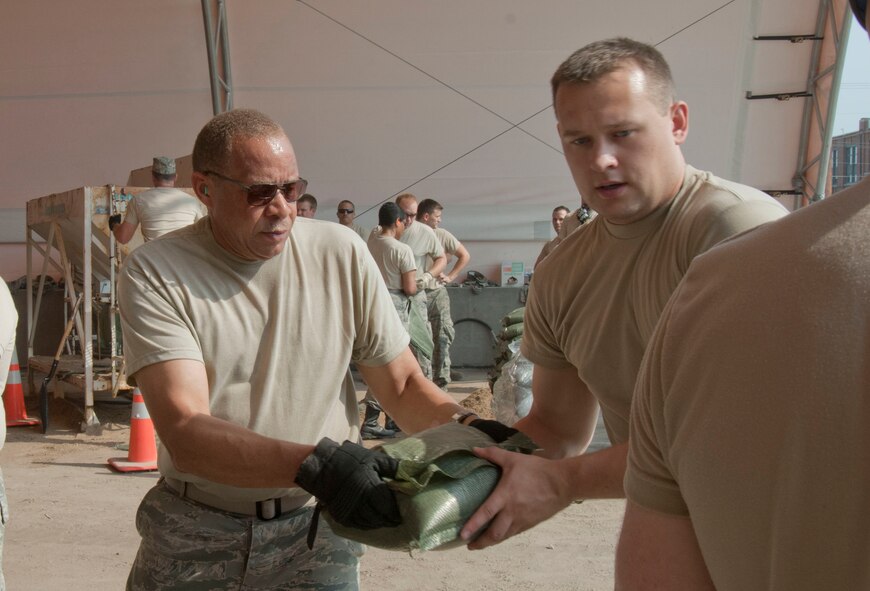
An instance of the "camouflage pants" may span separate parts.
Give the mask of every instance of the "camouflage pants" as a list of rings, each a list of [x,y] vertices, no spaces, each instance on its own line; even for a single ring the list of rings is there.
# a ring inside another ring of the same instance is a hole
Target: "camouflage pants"
[[[418,362],[425,377],[431,380],[433,376],[432,372],[433,368],[432,364],[432,360],[418,350],[412,343],[411,348]],[[426,294],[424,290],[419,290],[416,295],[411,297],[411,306],[417,308],[420,317],[424,319],[428,317],[428,308]],[[432,338],[430,323],[425,323],[430,342]]]
[[[408,330],[410,309],[411,301],[409,297],[403,293],[396,293],[390,290],[390,295],[396,310],[402,323],[406,330]],[[367,389],[364,400],[367,402],[372,402],[378,404],[370,389]]]
[[[455,332],[451,315],[449,296],[445,287],[432,290],[426,290],[428,310],[428,316],[433,336],[434,346],[432,364],[433,379],[438,383],[442,382],[446,384],[450,382],[450,348],[455,336]]]
[[[219,511],[177,495],[161,480],[145,496],[137,512],[136,524],[142,540],[127,582],[127,591],[150,591],[176,589],[211,591],[220,590],[247,591],[261,590],[357,591],[359,587],[359,560],[366,546],[336,536],[321,519],[313,550],[307,549],[306,538],[313,512],[313,507],[304,507],[271,521]]]

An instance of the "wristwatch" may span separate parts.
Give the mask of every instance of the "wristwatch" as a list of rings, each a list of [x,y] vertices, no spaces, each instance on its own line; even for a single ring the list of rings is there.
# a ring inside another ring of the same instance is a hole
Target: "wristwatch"
[[[459,412],[452,415],[451,419],[460,424],[465,424],[465,420],[471,417],[479,418],[475,412],[471,411],[465,412]]]

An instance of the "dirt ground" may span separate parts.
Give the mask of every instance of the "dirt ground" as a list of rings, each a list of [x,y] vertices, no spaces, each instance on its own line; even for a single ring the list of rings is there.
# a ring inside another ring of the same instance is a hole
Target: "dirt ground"
[[[119,474],[108,468],[107,458],[125,457],[129,434],[130,405],[116,401],[97,402],[96,411],[103,427],[101,436],[80,434],[80,404],[66,398],[51,401],[51,425],[45,436],[33,427],[10,427],[0,457],[11,510],[3,551],[3,566],[9,591],[115,591],[124,588],[125,579],[139,543],[133,520],[140,499],[159,477],[156,472]],[[622,501],[590,501],[572,506],[548,521],[491,549],[474,552],[457,549],[412,555],[370,548],[362,561],[361,588],[382,591],[432,590],[507,591],[531,589],[600,591],[613,588],[613,555],[624,506]],[[467,381],[451,384],[450,393],[474,410],[485,410],[488,392],[483,381]],[[26,397],[30,416],[36,415],[33,397]]]

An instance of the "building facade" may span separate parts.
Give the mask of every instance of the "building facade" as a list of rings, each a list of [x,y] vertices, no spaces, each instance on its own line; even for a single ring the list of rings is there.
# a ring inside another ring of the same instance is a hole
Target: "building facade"
[[[832,194],[855,184],[870,173],[870,118],[860,118],[858,131],[832,137],[831,168],[831,180]]]

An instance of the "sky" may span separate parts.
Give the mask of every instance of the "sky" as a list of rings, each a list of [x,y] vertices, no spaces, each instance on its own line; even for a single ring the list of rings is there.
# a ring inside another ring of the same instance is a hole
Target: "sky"
[[[834,120],[833,135],[838,135],[858,130],[858,122],[861,117],[870,117],[870,41],[868,35],[857,21],[853,20],[846,52],[846,57],[837,108],[837,113]]]

